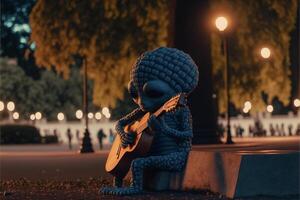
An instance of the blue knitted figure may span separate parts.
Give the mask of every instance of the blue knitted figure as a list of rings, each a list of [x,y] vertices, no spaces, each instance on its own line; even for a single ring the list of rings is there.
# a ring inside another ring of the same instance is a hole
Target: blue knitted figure
[[[179,93],[190,93],[196,86],[198,82],[198,71],[197,67],[189,55],[179,50],[172,48],[161,47],[152,51],[146,52],[138,59],[131,72],[131,80],[128,86],[128,90],[136,104],[138,104],[138,108],[117,122],[116,127],[116,132],[120,135],[123,147],[133,143],[135,139],[135,133],[125,133],[123,128],[127,125],[142,117],[147,112],[153,113],[169,99]],[[153,169],[175,171],[183,171],[191,145],[192,132],[191,115],[188,106],[183,107],[179,107],[174,111],[165,113],[159,117],[151,116],[148,121],[149,128],[154,132],[154,137],[150,151],[147,157],[138,158],[134,160],[131,165],[132,175],[132,182],[130,187],[122,187],[122,181],[123,177],[115,177],[114,182],[114,187],[104,187],[100,189],[100,193],[104,194],[121,195],[129,195],[143,192],[143,173],[144,169]]]

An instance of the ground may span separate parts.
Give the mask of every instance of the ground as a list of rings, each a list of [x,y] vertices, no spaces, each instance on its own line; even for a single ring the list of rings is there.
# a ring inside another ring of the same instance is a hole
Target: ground
[[[31,199],[35,200],[52,199],[72,199],[77,200],[84,199],[141,199],[145,200],[150,199],[166,199],[175,200],[188,199],[211,200],[228,200],[224,196],[206,191],[165,192],[148,192],[142,195],[127,197],[99,196],[98,191],[102,185],[110,185],[112,180],[110,176],[104,171],[104,165],[108,151],[108,147],[93,154],[77,154],[78,147],[75,147],[72,151],[68,151],[66,145],[19,145],[3,146],[0,147],[0,171],[1,175],[0,188],[0,199],[9,200],[22,200]],[[274,146],[283,150],[291,150],[299,147],[299,137],[277,137],[275,138],[252,138],[235,140],[239,144],[235,144],[228,149],[226,145],[219,146],[221,151],[228,151],[232,148],[260,149],[262,147],[273,150]],[[240,199],[241,200],[297,200],[300,196],[269,197],[261,196],[259,197],[252,197]],[[194,149],[201,148],[205,148],[206,150],[215,149],[215,145],[205,146],[194,147]]]
[[[9,200],[43,200],[54,199],[61,200],[59,199],[78,200],[94,200],[98,199],[109,200],[111,199],[116,200],[131,200],[135,199],[139,200],[163,200],[167,199],[172,200],[183,200],[187,199],[196,200],[229,200],[229,199],[221,195],[209,192],[210,191],[198,191],[176,192],[147,192],[141,195],[120,197],[108,196],[98,194],[98,189],[104,184],[109,184],[108,181],[100,179],[95,179],[91,178],[91,179],[83,181],[84,180],[68,181],[31,181],[26,179],[22,179],[10,181],[1,181],[0,185],[0,189],[1,193],[0,199]],[[259,196],[257,197],[253,197],[238,199],[241,200],[251,200],[255,199],[260,200],[296,200],[300,198],[296,196],[274,197]]]

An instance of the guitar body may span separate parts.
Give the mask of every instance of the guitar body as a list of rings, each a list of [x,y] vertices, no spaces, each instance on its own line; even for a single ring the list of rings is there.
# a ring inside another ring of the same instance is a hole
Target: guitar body
[[[125,177],[130,168],[132,162],[135,158],[142,157],[146,156],[150,149],[154,135],[150,131],[149,129],[145,129],[145,130],[141,132],[137,132],[136,139],[134,144],[125,148],[121,148],[121,137],[117,134],[112,145],[110,152],[107,159],[105,168],[107,172],[108,172],[115,176],[121,177]],[[125,127],[125,132],[134,132],[139,131],[135,129],[137,129],[141,123],[146,122],[150,115],[148,115],[143,117],[140,121],[133,124]]]
[[[149,151],[154,137],[153,133],[149,129],[147,123],[151,113],[147,112],[140,120],[128,125],[124,129],[125,133],[136,133],[136,138],[135,142],[131,145],[124,148],[122,147],[121,138],[119,134],[117,134],[111,148],[111,150],[108,156],[105,167],[106,171],[113,175],[121,178],[125,177],[129,169],[130,169],[131,163],[134,159],[141,157],[145,157]],[[169,112],[170,110],[174,109],[179,106],[186,105],[186,99],[184,94],[179,94],[172,98],[164,104],[161,108],[156,111],[153,115],[157,117],[165,112]]]

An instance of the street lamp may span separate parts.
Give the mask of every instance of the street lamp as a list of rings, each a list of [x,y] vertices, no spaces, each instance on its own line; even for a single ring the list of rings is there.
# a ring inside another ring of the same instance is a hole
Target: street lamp
[[[87,84],[87,68],[86,57],[83,57],[82,59],[84,71],[83,76],[83,111],[85,122],[85,128],[84,137],[82,138],[82,142],[81,146],[80,153],[90,153],[94,152],[91,141],[90,134],[88,128],[88,103]]]
[[[222,16],[218,17],[217,16],[215,23],[216,26],[218,30],[222,32],[222,31],[226,31],[225,30],[228,26],[228,22],[226,18]]]
[[[226,144],[233,144],[231,132],[230,121],[230,90],[229,92],[230,86],[230,76],[229,63],[228,42],[226,33],[225,29],[226,30],[228,26],[228,22],[227,18],[223,16],[220,16],[216,18],[215,23],[216,28],[218,29],[221,35],[223,44],[223,50],[225,58],[225,85],[226,93],[227,101],[226,99],[227,109],[226,115],[227,123],[227,133]]]
[[[263,58],[266,59],[270,58],[271,54],[271,50],[267,47],[263,47],[263,49],[262,47],[260,53]]]

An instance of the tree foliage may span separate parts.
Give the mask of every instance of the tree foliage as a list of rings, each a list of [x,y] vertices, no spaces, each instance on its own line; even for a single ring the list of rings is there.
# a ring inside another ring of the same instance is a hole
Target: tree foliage
[[[166,45],[167,35],[167,27],[168,23],[167,18],[167,4],[165,0],[148,1],[146,0],[137,1],[123,0],[100,0],[88,1],[76,0],[70,1],[66,0],[58,1],[54,1],[38,0],[31,13],[30,18],[30,24],[32,29],[31,40],[36,44],[35,57],[38,65],[48,68],[54,67],[60,73],[68,77],[71,65],[74,64],[74,56],[78,56],[82,58],[86,58],[88,70],[88,75],[94,82],[94,104],[101,106],[114,106],[117,99],[122,99],[124,89],[129,79],[129,69],[139,54],[146,50],[155,48],[159,46]]]
[[[230,16],[231,20],[229,24],[232,27],[229,33],[229,53],[231,76],[230,86],[231,100],[237,108],[242,108],[245,101],[250,100],[254,111],[265,111],[265,103],[271,103],[275,96],[286,105],[289,103],[289,98],[291,93],[290,72],[290,61],[289,57],[290,33],[295,27],[297,4],[297,0],[284,1],[280,0],[246,1],[236,0],[229,1],[221,0],[215,0],[212,4],[212,10],[219,11],[225,9]],[[224,81],[224,57],[221,50],[221,39],[219,33],[212,33],[212,45],[213,69],[215,80],[215,85],[219,99],[219,106],[223,112],[226,107]],[[270,60],[263,60],[259,55],[261,47],[266,46],[271,49],[272,54]],[[262,93],[267,97],[266,101],[263,100]]]
[[[44,103],[42,99],[43,99],[43,90],[40,84],[36,84],[34,80],[26,75],[22,69],[16,65],[16,60],[4,58],[0,58],[0,92],[1,100],[7,103],[9,101],[14,101],[16,105],[16,110],[22,114],[28,116],[30,112],[37,111],[42,108]]]
[[[50,120],[56,120],[57,114],[59,112],[63,112],[69,120],[75,119],[75,113],[77,109],[81,109],[82,105],[82,80],[78,69],[72,67],[70,78],[66,81],[62,77],[51,70],[46,70],[41,73],[41,78],[38,80],[34,80],[30,77],[26,75],[24,71],[16,63],[16,59],[0,58],[0,91],[1,101],[7,102],[10,101],[14,101],[16,105],[16,111],[20,113],[20,117],[27,120],[31,114],[37,112],[37,111],[42,112],[43,116]],[[89,100],[89,110],[94,112],[98,110],[92,103],[91,97]],[[88,90],[89,96],[92,96],[92,82],[88,81]]]

